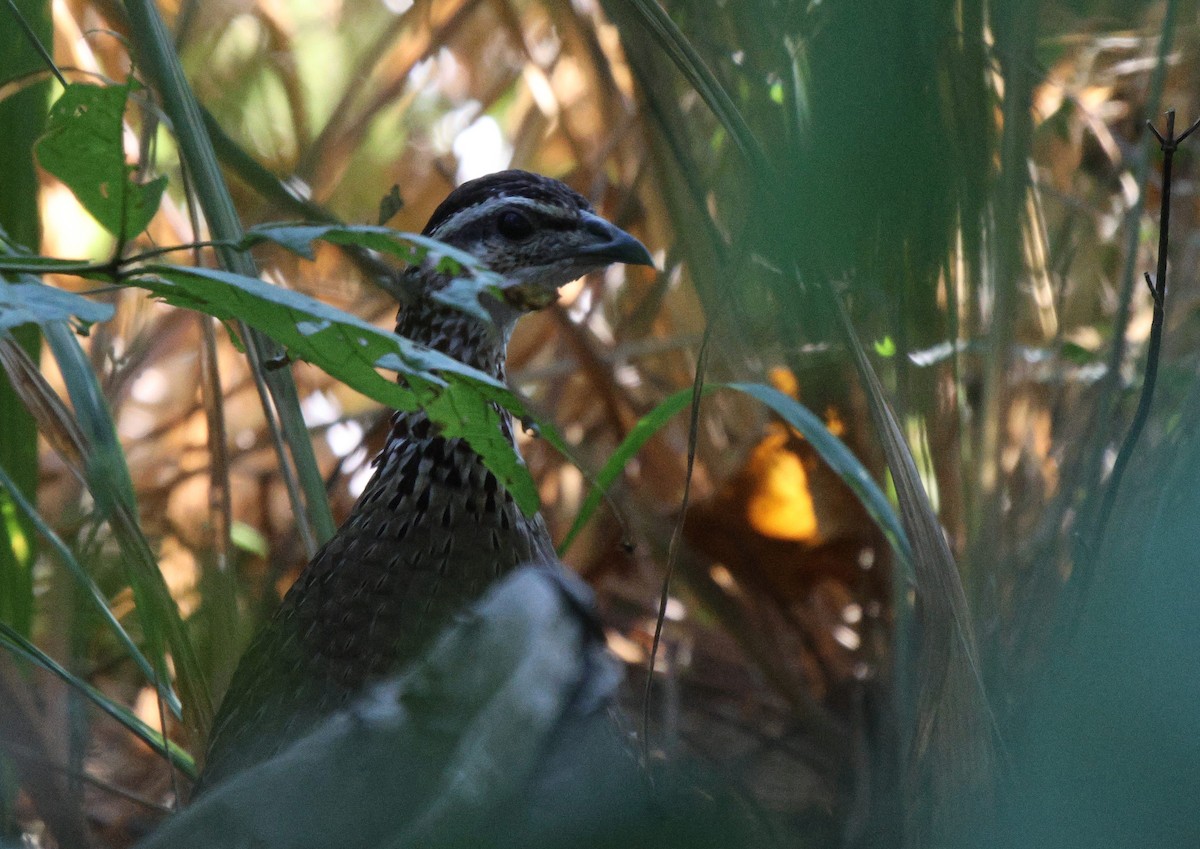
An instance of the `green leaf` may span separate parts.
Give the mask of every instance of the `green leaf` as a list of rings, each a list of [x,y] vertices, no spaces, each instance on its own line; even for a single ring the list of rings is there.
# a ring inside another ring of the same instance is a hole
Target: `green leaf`
[[[875,351],[880,357],[889,358],[895,355],[896,351],[896,345],[891,336],[886,336],[882,340],[874,341],[873,346]]]
[[[110,319],[115,311],[111,305],[92,301],[82,296],[34,280],[18,283],[7,283],[0,279],[0,331],[7,330],[26,324],[44,325],[49,322],[77,320],[84,327],[94,323]]]
[[[230,528],[230,540],[235,547],[247,552],[264,558],[269,556],[269,547],[266,537],[256,529],[241,521],[234,521]]]
[[[390,190],[381,200],[379,206],[378,225],[386,225],[404,206],[404,202],[399,189],[399,185],[393,184]]]
[[[128,95],[135,84],[132,79],[126,85],[105,87],[82,83],[69,84],[50,110],[46,131],[36,145],[37,156],[42,167],[66,184],[87,211],[110,233],[120,238],[130,239],[143,231],[156,213],[167,181],[163,176],[144,184],[135,183],[132,177],[136,167],[125,163],[123,118]]]
[[[482,458],[528,516],[536,511],[539,501],[531,476],[513,447],[501,433],[498,404],[522,417],[522,405],[503,383],[440,352],[419,345],[305,295],[271,285],[259,279],[213,269],[176,266],[149,266],[131,282],[146,288],[172,304],[204,312],[225,321],[240,320],[282,343],[292,356],[315,365],[357,391],[397,410],[412,411],[422,407],[447,437],[463,437]],[[379,373],[377,369],[393,370],[404,379],[400,384]]]
[[[432,300],[478,319],[488,325],[493,324],[493,318],[479,300],[480,294],[492,287],[476,279],[460,277],[453,279],[448,285],[432,294]]]
[[[14,253],[0,255],[0,273],[14,274],[19,273],[41,274],[56,273],[68,274],[86,277],[98,276],[107,279],[107,275],[100,273],[95,263],[87,260],[71,260]]]
[[[266,242],[271,242],[308,259],[314,259],[311,243],[318,240],[342,246],[354,246],[380,252],[411,264],[419,263],[427,256],[438,258],[438,269],[452,274],[467,272],[488,277],[491,282],[500,283],[501,279],[490,272],[471,254],[423,235],[398,231],[384,226],[363,225],[290,223],[275,222],[250,228],[246,233],[239,247],[244,249]]]
[[[1062,344],[1060,351],[1062,358],[1068,362],[1078,366],[1086,366],[1097,362],[1101,359],[1096,352],[1073,342],[1067,341]]]

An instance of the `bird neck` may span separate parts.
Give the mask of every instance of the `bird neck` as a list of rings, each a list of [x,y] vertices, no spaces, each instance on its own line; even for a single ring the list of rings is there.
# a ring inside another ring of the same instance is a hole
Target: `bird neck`
[[[440,304],[426,298],[422,298],[400,310],[397,321],[395,333],[412,341],[443,353],[500,381],[504,381],[507,346],[515,321],[504,316],[498,321],[489,323],[458,309]]]
[[[498,310],[494,322],[486,322],[461,310],[435,302],[428,298],[419,298],[411,304],[401,308],[397,320],[395,333],[412,341],[438,351],[482,372],[502,383],[506,380],[507,345],[517,317]],[[393,415],[390,437],[383,453],[385,457],[406,440],[428,441],[436,437],[437,428],[431,428],[428,416],[422,408],[411,412],[398,410]],[[511,415],[502,407],[494,405],[499,415],[502,434],[516,447]]]

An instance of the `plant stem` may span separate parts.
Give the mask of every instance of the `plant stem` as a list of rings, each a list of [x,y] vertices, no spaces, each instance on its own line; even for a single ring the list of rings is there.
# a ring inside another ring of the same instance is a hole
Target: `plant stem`
[[[1136,412],[1117,456],[1109,482],[1104,492],[1092,538],[1096,549],[1102,544],[1109,519],[1126,469],[1149,416],[1157,378],[1165,315],[1165,298],[1167,286],[1170,204],[1172,181],[1173,156],[1179,145],[1200,125],[1199,120],[1179,137],[1174,135],[1175,111],[1166,112],[1167,124],[1165,136],[1160,134],[1150,121],[1146,124],[1157,139],[1163,152],[1162,184],[1157,264],[1155,280],[1146,272],[1145,279],[1153,300],[1153,310],[1144,379]],[[1095,565],[1078,561],[1071,577],[1081,603],[1075,607],[1078,612],[1096,569]]]
[[[126,6],[130,19],[132,40],[142,67],[155,84],[179,143],[181,154],[193,178],[196,194],[215,242],[238,243],[244,233],[207,133],[199,105],[186,79],[165,26],[152,0],[128,0]],[[263,363],[278,359],[283,351],[266,335],[243,325],[242,332],[264,410],[302,538],[310,555],[315,553],[316,545],[332,536],[336,528],[328,504],[323,482],[300,410],[298,395],[291,373],[285,369],[266,370]],[[215,250],[224,269],[248,276],[258,276],[252,258],[230,247],[218,245]]]

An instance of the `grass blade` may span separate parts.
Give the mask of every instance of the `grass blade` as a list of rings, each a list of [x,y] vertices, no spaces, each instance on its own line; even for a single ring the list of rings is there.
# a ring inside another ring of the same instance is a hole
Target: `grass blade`
[[[113,614],[105,597],[95,582],[79,562],[66,544],[46,523],[16,485],[5,469],[0,464],[0,488],[4,489],[24,518],[42,537],[50,546],[93,603],[96,610],[130,657],[149,681],[155,681],[157,677],[149,661]],[[166,682],[160,682],[159,691],[171,711],[177,718],[181,718],[181,707],[178,697]]]
[[[753,174],[769,182],[774,171],[757,140],[731,98],[695,49],[656,0],[633,0],[629,5],[639,16],[643,24],[703,99],[732,137],[747,160]]]
[[[726,387],[753,397],[772,410],[791,426],[800,432],[830,467],[852,491],[883,533],[895,552],[905,574],[912,576],[912,549],[903,526],[883,492],[864,466],[843,442],[831,432],[822,420],[800,402],[768,385],[753,383],[732,383]]]
[[[85,473],[88,487],[101,513],[110,523],[122,551],[126,577],[137,601],[137,609],[157,676],[163,682],[169,680],[165,652],[169,648],[174,664],[186,723],[197,733],[204,734],[211,719],[211,699],[192,642],[158,567],[157,560],[137,521],[136,502],[131,479],[110,413],[85,355],[71,331],[64,324],[50,324],[45,327],[46,336],[66,383],[84,442]]]
[[[801,403],[770,386],[754,383],[705,384],[702,394],[707,395],[719,390],[732,390],[748,395],[766,406],[803,435],[823,459],[848,486],[891,544],[906,574],[912,573],[912,551],[905,529],[881,490],[866,469],[845,444],[833,434],[821,420]],[[673,417],[691,404],[694,390],[687,388],[674,393],[641,418],[609,458],[595,478],[595,483],[585,499],[571,527],[559,547],[560,557],[567,551],[629,461]]]
[[[837,294],[830,289],[845,341],[851,351],[867,396],[869,410],[895,484],[901,519],[912,548],[916,599],[916,628],[908,631],[917,644],[914,669],[904,669],[912,646],[898,642],[895,653],[898,661],[897,688],[900,715],[913,714],[902,726],[913,729],[907,745],[906,810],[910,845],[919,845],[930,832],[943,838],[969,822],[975,803],[987,803],[998,731],[986,694],[970,614],[960,575],[941,526],[929,502],[913,458],[875,372]],[[896,594],[897,620],[905,629],[906,592]],[[915,686],[915,703],[905,691]]]
[[[244,233],[206,130],[200,107],[182,69],[171,38],[152,0],[131,0],[126,5],[130,20],[130,36],[142,69],[151,77],[161,98],[164,111],[170,119],[204,215],[214,239],[232,244],[239,242]],[[290,484],[289,495],[298,517],[306,516],[317,542],[328,540],[336,530],[322,478],[299,406],[298,392],[288,369],[267,369],[265,363],[278,359],[282,352],[277,344],[257,330],[246,327],[245,334],[250,362],[258,383],[269,390],[270,400],[262,399],[268,423],[280,431],[273,435],[282,467],[293,468],[304,497]],[[217,254],[224,268],[249,277],[258,276],[250,256],[230,248],[218,248]],[[288,451],[279,450],[285,441]]]
[[[196,773],[194,759],[184,750],[147,725],[121,704],[114,702],[101,692],[66,669],[5,623],[0,622],[0,642],[17,656],[53,674],[82,695],[148,745],[176,765],[189,777],[194,778]]]

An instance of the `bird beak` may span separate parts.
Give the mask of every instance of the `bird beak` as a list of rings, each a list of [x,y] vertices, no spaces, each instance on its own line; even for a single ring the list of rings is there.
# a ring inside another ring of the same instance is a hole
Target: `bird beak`
[[[654,267],[654,262],[648,250],[639,240],[597,215],[585,212],[581,216],[584,229],[596,239],[576,248],[573,252],[574,256],[593,261],[598,265],[613,263],[620,263]]]
[[[563,276],[552,285],[541,282],[532,283],[526,282],[510,285],[503,290],[503,298],[511,306],[523,311],[542,309],[557,301],[559,287],[571,279],[603,268],[613,263],[654,266],[653,259],[644,245],[634,237],[595,214],[583,212],[581,224],[589,238],[581,244],[573,246],[560,259],[569,263],[570,274]]]

